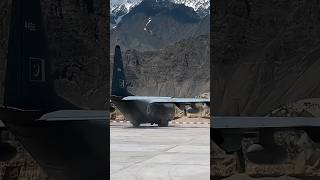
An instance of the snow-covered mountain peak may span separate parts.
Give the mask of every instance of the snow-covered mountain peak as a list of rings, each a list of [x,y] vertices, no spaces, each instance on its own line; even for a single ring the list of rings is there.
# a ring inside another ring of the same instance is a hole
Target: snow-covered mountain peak
[[[196,11],[198,11],[200,8],[207,9],[210,7],[210,0],[171,0],[174,2],[178,4],[185,4],[187,6],[191,7]]]
[[[111,3],[110,10],[112,18],[112,24],[118,24],[122,19],[122,17],[129,13],[132,8],[140,4],[143,0],[116,0],[111,0]],[[209,7],[210,9],[210,0],[168,0],[170,1],[177,4],[183,4],[186,6],[193,8],[196,13],[201,17],[203,17],[210,13]],[[157,2],[163,2],[166,0],[154,0]],[[144,0],[145,1],[152,1],[150,0]]]
[[[187,6],[192,7],[196,12],[199,8],[208,9],[210,6],[210,0],[169,0],[171,1],[178,4],[184,4]],[[143,1],[144,0],[112,0],[111,3],[111,12],[116,9],[120,7],[121,6],[125,6],[127,10],[129,10],[133,7],[137,5]]]
[[[133,7],[137,5],[143,1],[141,0],[112,0],[111,3],[111,7],[110,5],[111,11],[111,12],[115,10],[119,9],[119,7],[124,7],[128,10],[129,10]]]

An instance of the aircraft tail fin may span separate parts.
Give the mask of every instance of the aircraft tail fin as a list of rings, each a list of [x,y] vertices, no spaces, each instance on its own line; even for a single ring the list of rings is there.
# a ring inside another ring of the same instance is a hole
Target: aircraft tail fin
[[[123,97],[131,95],[127,90],[126,80],[124,71],[122,58],[120,46],[117,45],[115,48],[114,61],[113,70],[112,89],[112,96],[118,96]]]
[[[49,79],[50,74],[49,73],[50,66],[47,57],[47,40],[44,27],[43,16],[42,16],[40,0],[25,1],[23,0],[14,0],[12,3],[12,12],[8,48],[8,53],[4,94],[4,107],[12,107],[25,110],[41,110],[48,106],[51,102],[47,99],[52,97],[52,84]]]

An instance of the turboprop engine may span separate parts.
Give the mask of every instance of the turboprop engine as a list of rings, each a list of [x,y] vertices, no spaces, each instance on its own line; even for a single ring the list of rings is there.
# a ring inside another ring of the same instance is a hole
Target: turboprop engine
[[[193,114],[195,113],[198,113],[200,110],[199,104],[198,106],[196,103],[189,103],[191,104],[182,105],[178,106],[179,109],[183,111],[187,111],[185,112]]]
[[[193,114],[194,113],[199,113],[201,108],[199,104],[194,103],[190,103],[192,104],[188,107],[187,107],[186,111],[189,113]]]

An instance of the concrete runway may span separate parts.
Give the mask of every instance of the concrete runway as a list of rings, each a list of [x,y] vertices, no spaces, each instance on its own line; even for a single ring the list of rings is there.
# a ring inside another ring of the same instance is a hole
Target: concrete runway
[[[170,127],[160,127],[147,125],[140,128],[133,128],[130,123],[111,123],[110,126],[110,179],[115,180],[202,180],[210,180],[210,125],[200,124],[171,124]]]

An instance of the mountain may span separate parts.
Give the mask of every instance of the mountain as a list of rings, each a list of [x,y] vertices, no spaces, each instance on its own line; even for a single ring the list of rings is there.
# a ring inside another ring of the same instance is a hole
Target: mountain
[[[140,1],[142,0],[114,0],[112,1],[111,2],[110,10],[111,16],[110,15],[111,20],[111,24],[113,25],[112,27],[116,25],[121,21],[122,17],[128,13],[132,8],[142,2]]]
[[[208,9],[210,6],[210,0],[170,0],[173,2],[177,4],[184,4],[189,7],[191,7],[196,11],[200,10],[201,9]],[[123,5],[127,7],[128,10],[142,2],[144,0],[112,0],[111,3],[111,7],[110,5],[111,10],[114,10],[118,8]],[[162,0],[158,0],[160,1]]]
[[[210,25],[209,22],[210,20],[209,15],[203,18],[202,18],[190,7],[188,7],[183,4],[177,4],[167,0],[157,1],[159,0],[146,0],[148,1],[143,1],[132,9],[129,13],[123,16],[122,20],[116,27],[111,30],[111,47],[117,44],[121,45],[123,49],[136,49],[141,51],[150,50],[155,50],[163,48],[169,45],[192,36],[198,36],[202,34],[209,34]]]
[[[111,2],[110,6],[111,10],[114,10],[124,5],[126,7],[129,9],[137,5],[143,1],[141,0],[111,0]]]
[[[131,50],[123,51],[123,59],[130,92],[139,95],[169,96],[182,97],[195,97],[202,93],[210,92],[210,44],[208,35],[201,35],[201,36],[189,38],[176,43],[160,50],[154,51],[145,51],[143,52],[135,50]],[[113,61],[111,61],[111,67],[113,67]],[[114,57],[112,53],[110,57]]]
[[[201,35],[211,34],[210,33],[210,15],[208,15],[203,18],[196,24],[192,28],[190,31],[189,36],[194,37]]]
[[[216,106],[215,113],[222,115],[266,115],[281,105],[297,101],[305,98],[320,97],[319,76],[320,60],[320,34],[319,36],[320,27],[317,19],[320,18],[317,9],[320,5],[316,3],[301,2],[297,0],[291,2],[285,6],[281,3],[256,2],[248,4],[244,2],[233,1],[226,3],[219,3],[219,7],[214,24],[213,46],[215,47],[215,55],[213,61],[214,67],[214,94]]]
[[[210,0],[174,0],[172,1],[178,4],[183,4],[189,7],[192,7],[197,13],[200,17],[204,17],[208,15],[210,12]]]
[[[129,13],[132,8],[140,4],[143,0],[113,0],[114,1],[111,1],[110,11],[111,15],[110,17],[111,23],[111,27],[115,27],[122,19],[123,16]],[[178,4],[184,4],[185,6],[193,8],[196,13],[201,17],[204,17],[210,13],[210,0],[171,0],[169,1]],[[157,2],[166,1],[164,0],[157,0]],[[144,0],[145,1],[153,1],[151,0]]]

